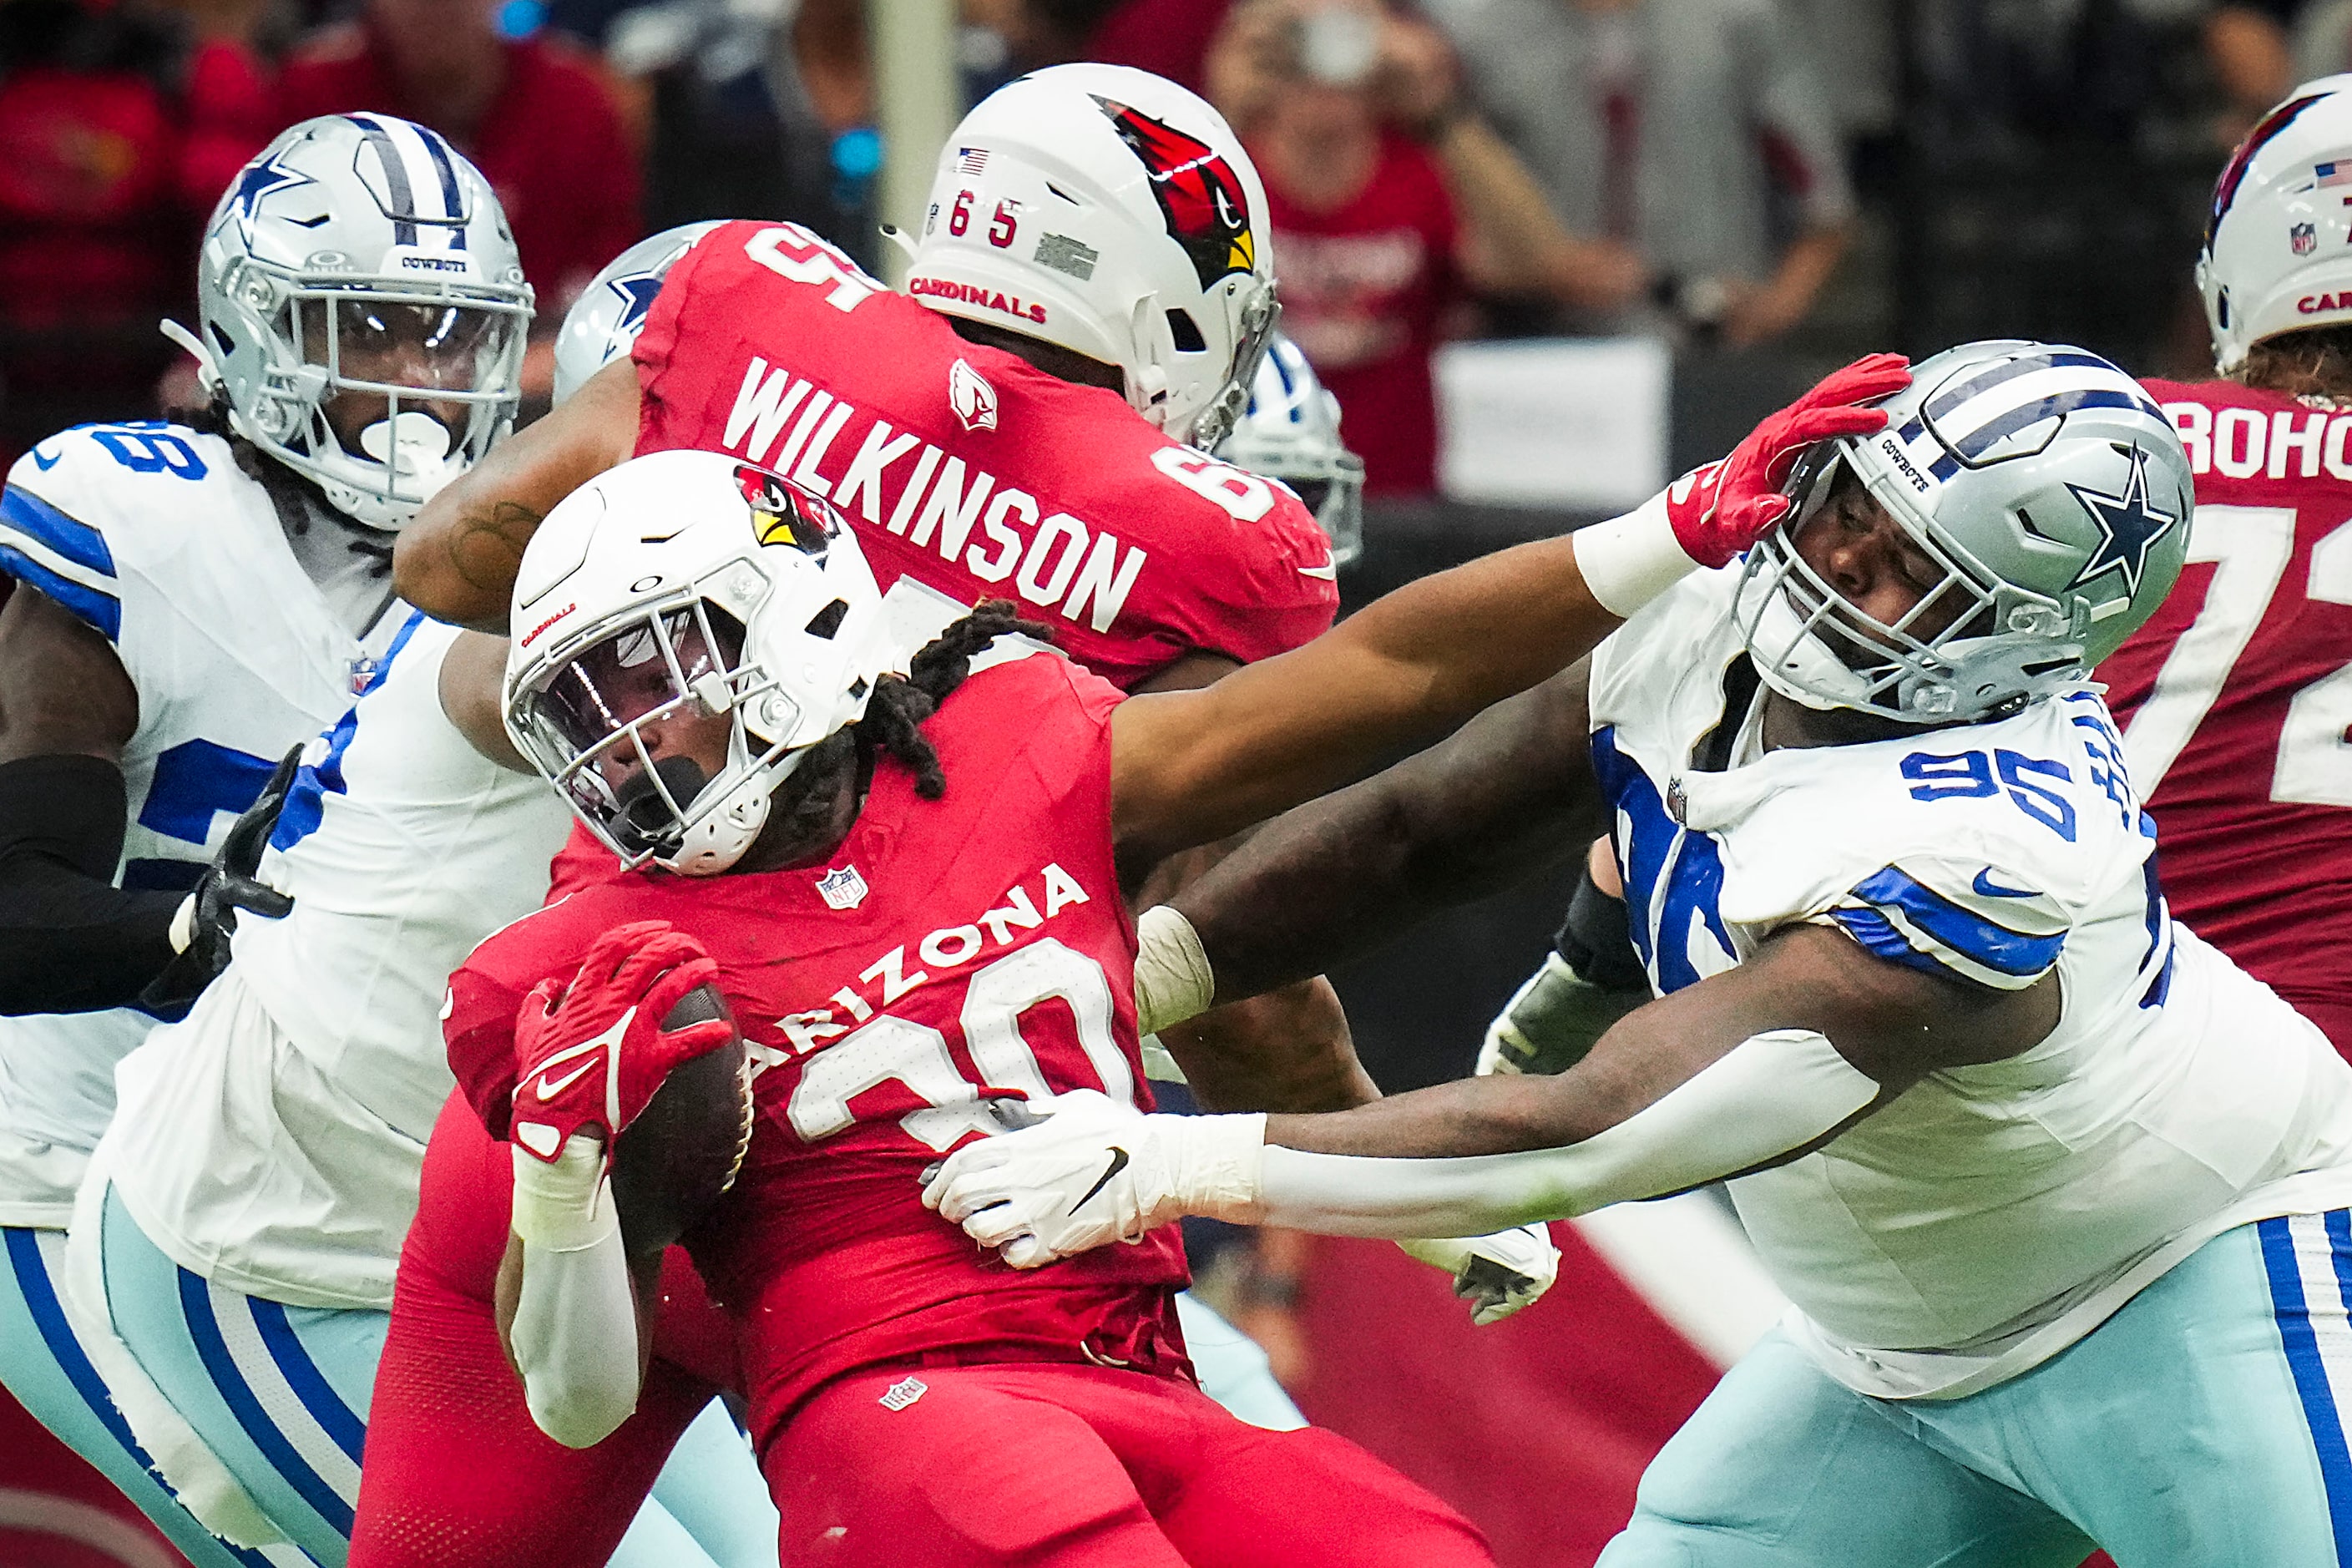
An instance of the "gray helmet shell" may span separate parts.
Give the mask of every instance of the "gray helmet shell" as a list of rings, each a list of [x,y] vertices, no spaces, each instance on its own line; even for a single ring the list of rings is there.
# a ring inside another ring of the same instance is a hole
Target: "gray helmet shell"
[[[1346,565],[1360,557],[1363,545],[1362,497],[1365,472],[1362,459],[1346,447],[1340,433],[1341,410],[1337,397],[1323,386],[1302,351],[1291,340],[1276,332],[1253,377],[1248,408],[1214,454],[1228,463],[1281,481],[1301,494],[1331,542],[1333,565]]]
[[[682,225],[636,242],[607,264],[582,292],[565,315],[554,346],[553,404],[560,406],[611,360],[629,353],[643,330],[667,272],[702,236],[721,226],[721,219]]]
[[[2176,583],[2187,551],[2193,501],[2192,470],[2171,422],[2140,385],[2104,359],[2074,347],[1999,340],[1949,349],[1916,366],[1912,385],[1887,402],[1885,431],[1823,445],[1799,466],[1790,518],[1750,553],[1737,610],[1759,675],[1778,690],[1814,707],[1854,709],[1908,721],[1969,720],[2010,712],[2078,681],[2147,618]],[[1796,543],[1843,469],[1850,471],[1944,575],[1895,626],[1871,619],[1802,561]]]
[[[436,132],[385,114],[317,117],[287,129],[238,174],[210,216],[199,257],[200,341],[171,329],[197,355],[205,378],[226,390],[233,429],[263,451],[315,482],[334,508],[373,528],[396,528],[512,426],[533,299],[503,211],[485,177]],[[417,307],[435,311],[473,348],[464,374],[423,387],[367,380],[344,373],[340,347],[346,306]],[[386,412],[358,453],[344,447],[322,406],[345,391],[386,398]],[[450,432],[420,404],[463,407],[465,428]]]

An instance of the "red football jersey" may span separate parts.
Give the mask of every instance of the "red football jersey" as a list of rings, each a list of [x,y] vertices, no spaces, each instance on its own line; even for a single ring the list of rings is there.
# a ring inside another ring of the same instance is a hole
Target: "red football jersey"
[[[2162,884],[2175,915],[2329,1028],[2340,1048],[2352,1048],[2352,413],[2226,382],[2189,384],[2147,382],[2179,429],[2196,473],[2196,513],[2182,582],[2147,624],[2098,669],[2125,736],[2130,771],[2158,824]]]
[[[965,607],[988,597],[1008,597],[1055,629],[1060,647],[1089,669],[1124,689],[1195,649],[1251,662],[1301,645],[1330,626],[1339,604],[1328,538],[1287,489],[1167,439],[1110,391],[1065,383],[1009,353],[965,342],[943,317],[860,272],[847,258],[797,225],[737,222],[706,236],[668,274],[635,351],[644,402],[639,454],[681,447],[729,452],[780,470],[834,501],[850,521],[886,594],[906,575]],[[1043,305],[1005,298],[1011,325],[1042,318]]]
[[[1094,1089],[1148,1106],[1132,1005],[1134,934],[1112,866],[1109,717],[1121,693],[1063,659],[1038,655],[974,673],[926,725],[948,781],[943,799],[919,799],[908,769],[885,754],[851,835],[824,866],[698,879],[640,871],[585,888],[488,938],[453,977],[447,1034],[452,1068],[486,1124],[503,1129],[513,1078],[512,1022],[523,996],[543,977],[570,975],[597,933],[630,920],[666,919],[710,950],[758,1067],[756,1130],[738,1185],[686,1244],[713,1292],[737,1318],[755,1434],[762,1442],[820,1384],[858,1368],[935,1361],[1100,1361],[1189,1376],[1171,1299],[1189,1278],[1175,1229],[1027,1273],[1004,1267],[919,1203],[919,1173],[989,1121],[981,1091]]]

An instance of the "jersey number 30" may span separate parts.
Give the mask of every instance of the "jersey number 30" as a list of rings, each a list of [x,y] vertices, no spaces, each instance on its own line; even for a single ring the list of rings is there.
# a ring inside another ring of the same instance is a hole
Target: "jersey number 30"
[[[1077,1040],[1109,1098],[1133,1103],[1133,1074],[1112,1032],[1113,996],[1100,963],[1051,938],[1041,939],[994,961],[971,975],[958,1025],[986,1090],[1020,1090],[1034,1100],[1055,1092],[1018,1026],[1023,1013],[1050,999],[1063,1002],[1075,1018]],[[969,1131],[994,1130],[982,1104],[982,1089],[964,1079],[940,1029],[886,1014],[810,1056],[788,1102],[788,1120],[802,1141],[813,1143],[849,1129],[857,1121],[849,1101],[887,1083],[898,1082],[927,1104],[901,1118],[903,1130],[935,1151],[944,1152]]]

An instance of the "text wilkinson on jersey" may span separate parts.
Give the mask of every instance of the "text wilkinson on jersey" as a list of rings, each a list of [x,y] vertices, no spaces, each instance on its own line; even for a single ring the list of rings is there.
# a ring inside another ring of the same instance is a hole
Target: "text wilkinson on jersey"
[[[995,477],[879,418],[874,419],[855,455],[837,478],[827,478],[821,466],[856,409],[807,380],[754,355],[725,426],[722,446],[788,477],[848,511],[919,547],[934,544],[941,558],[992,584],[1012,579],[1022,598],[1076,624],[1082,619],[1099,634],[1109,631],[1148,558],[1147,552],[1060,510],[1041,519],[1036,499],[1017,489],[998,489]],[[891,469],[911,455],[911,462],[891,504],[884,493]],[[768,454],[789,420],[792,428],[771,463]],[[1034,531],[1025,540],[1013,525]],[[986,539],[973,541],[975,524]]]

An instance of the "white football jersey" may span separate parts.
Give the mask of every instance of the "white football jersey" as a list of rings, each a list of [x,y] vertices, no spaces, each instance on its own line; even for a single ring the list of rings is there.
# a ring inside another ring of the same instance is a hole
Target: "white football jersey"
[[[490,931],[541,906],[571,815],[541,778],[497,767],[474,752],[443,714],[439,668],[458,630],[408,611],[374,683],[310,749],[280,819],[262,873],[296,900],[283,921],[241,920],[229,969],[181,1023],[158,1028],[118,1069],[121,1105],[105,1141],[115,1187],[144,1232],[177,1262],[221,1284],[296,1305],[388,1308],[397,1253],[415,1209],[425,1142],[453,1087],[438,1022],[448,974]]]
[[[1996,987],[2022,988],[2055,969],[2063,990],[2061,1022],[2043,1042],[2014,1059],[1937,1072],[1814,1154],[1731,1184],[1732,1195],[1768,1267],[1798,1310],[1790,1327],[1832,1375],[1861,1392],[1889,1397],[1959,1394],[2013,1375],[2070,1344],[2206,1238],[2254,1218],[2352,1204],[2352,1073],[2314,1026],[2168,917],[2157,880],[2155,828],[2134,793],[2099,689],[2086,684],[2005,719],[1851,745],[1755,752],[1748,703],[1727,716],[1727,686],[1755,689],[1729,611],[1738,566],[1695,576],[1638,614],[1595,653],[1591,689],[1593,763],[1613,819],[1636,945],[1660,995],[1738,964],[1772,931],[1794,921],[1833,923],[1878,958]]]
[[[405,613],[386,613],[362,640],[340,621],[297,561],[266,488],[239,469],[226,439],[157,422],[78,427],[41,442],[15,464],[0,503],[0,572],[41,591],[110,638],[139,695],[139,725],[122,757],[130,816],[117,882],[127,889],[187,889],[285,752],[335,720]],[[155,1024],[145,1013],[121,1009],[89,1014],[0,1018],[0,1224],[63,1226],[89,1151],[111,1113],[113,1065]]]

